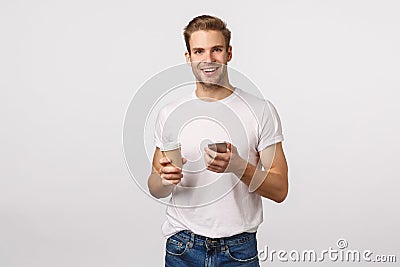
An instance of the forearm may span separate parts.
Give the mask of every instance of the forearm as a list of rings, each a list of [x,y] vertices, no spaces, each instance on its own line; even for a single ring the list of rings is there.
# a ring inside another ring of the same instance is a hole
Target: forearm
[[[272,169],[266,170],[264,171],[255,167],[253,164],[247,163],[244,168],[235,172],[235,175],[239,177],[242,182],[249,186],[249,190],[254,192],[262,196],[272,200],[279,203],[283,201],[286,197],[288,192],[288,183],[287,174],[277,172]]]
[[[152,172],[148,180],[148,185],[150,193],[150,194],[156,198],[164,198],[170,195],[173,189],[174,185],[165,185],[162,183],[162,179],[160,175],[156,172]]]

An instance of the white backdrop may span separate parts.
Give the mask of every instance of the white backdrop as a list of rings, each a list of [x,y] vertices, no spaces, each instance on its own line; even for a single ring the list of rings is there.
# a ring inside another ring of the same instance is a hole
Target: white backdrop
[[[338,238],[346,238],[351,249],[370,250],[377,254],[395,254],[400,261],[399,204],[400,177],[397,172],[400,128],[399,122],[400,58],[400,22],[398,1],[264,1],[259,4],[234,4],[230,1],[177,2],[135,1],[19,1],[0,2],[0,109],[1,113],[0,226],[0,267],[41,266],[163,266],[164,245],[160,227],[165,218],[165,207],[145,195],[132,180],[125,165],[122,144],[122,127],[125,112],[133,95],[146,80],[161,70],[184,61],[183,28],[193,16],[206,13],[222,17],[232,31],[233,58],[231,66],[247,75],[277,108],[282,120],[285,137],[284,147],[290,170],[290,192],[286,201],[280,205],[264,200],[265,221],[259,228],[259,248],[294,250],[314,249],[320,251],[335,246]],[[263,262],[261,266],[275,266],[304,263],[280,263]]]

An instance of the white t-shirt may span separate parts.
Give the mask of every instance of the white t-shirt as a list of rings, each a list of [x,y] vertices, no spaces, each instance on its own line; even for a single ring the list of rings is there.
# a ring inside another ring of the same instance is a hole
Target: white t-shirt
[[[155,145],[160,148],[166,143],[177,141],[181,143],[182,156],[186,158],[187,162],[183,168],[183,177],[180,183],[174,187],[166,212],[167,218],[161,229],[166,238],[182,230],[189,230],[197,234],[213,238],[226,237],[245,232],[255,232],[263,219],[263,213],[261,197],[257,194],[249,191],[248,186],[242,182],[232,173],[216,173],[206,169],[203,154],[203,147],[210,143],[220,141],[227,141],[237,147],[240,156],[256,166],[259,160],[259,152],[273,144],[283,141],[282,129],[280,119],[273,105],[268,101],[256,97],[236,87],[234,93],[219,101],[208,102],[200,99],[194,93],[173,102],[161,109],[158,115],[155,132]]]

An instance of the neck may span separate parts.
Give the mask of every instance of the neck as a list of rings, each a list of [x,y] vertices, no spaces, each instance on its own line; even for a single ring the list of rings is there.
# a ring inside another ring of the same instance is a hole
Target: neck
[[[227,97],[233,93],[234,89],[234,87],[230,84],[228,82],[226,86],[224,86],[213,84],[205,84],[197,81],[196,86],[196,96],[201,99],[205,101],[216,101],[221,100]]]

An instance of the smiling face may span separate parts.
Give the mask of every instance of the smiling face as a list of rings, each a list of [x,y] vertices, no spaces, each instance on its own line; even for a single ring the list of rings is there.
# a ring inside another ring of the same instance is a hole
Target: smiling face
[[[227,87],[229,84],[227,70],[227,62],[231,61],[232,53],[232,48],[230,45],[227,50],[225,39],[221,31],[211,30],[200,30],[192,33],[189,40],[190,48],[190,52],[185,52],[186,61],[191,64],[192,70],[198,82],[207,87],[222,86]]]

